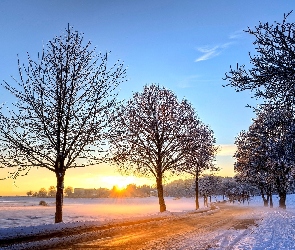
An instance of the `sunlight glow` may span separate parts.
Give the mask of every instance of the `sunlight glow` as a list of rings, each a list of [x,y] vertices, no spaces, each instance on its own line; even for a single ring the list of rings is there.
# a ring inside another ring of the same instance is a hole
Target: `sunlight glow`
[[[100,179],[102,183],[106,184],[108,184],[104,186],[109,186],[107,187],[111,188],[114,186],[115,186],[120,190],[124,189],[127,185],[132,184],[140,185],[144,185],[146,183],[143,183],[141,179],[133,176],[118,176],[112,175],[114,176],[102,176]]]

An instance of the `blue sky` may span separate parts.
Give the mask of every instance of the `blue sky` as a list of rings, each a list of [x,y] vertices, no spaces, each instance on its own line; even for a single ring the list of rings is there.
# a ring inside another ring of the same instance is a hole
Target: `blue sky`
[[[229,87],[222,87],[226,82],[222,80],[230,65],[243,64],[249,65],[248,51],[254,53],[253,38],[242,30],[257,25],[259,21],[266,22],[281,21],[284,13],[291,11],[295,5],[295,1],[254,1],[250,0],[244,1],[231,0],[217,1],[209,0],[203,1],[184,0],[180,1],[156,0],[143,1],[135,0],[113,0],[90,1],[66,0],[61,1],[51,0],[17,0],[0,0],[0,27],[1,31],[0,68],[0,80],[5,80],[12,83],[11,75],[18,77],[17,66],[17,53],[24,64],[27,51],[35,58],[42,47],[49,40],[65,31],[68,23],[77,30],[84,33],[85,41],[90,40],[99,52],[112,51],[110,57],[110,65],[118,59],[122,59],[128,69],[127,73],[129,81],[120,86],[120,99],[127,99],[131,97],[133,92],[142,91],[144,84],[157,83],[170,89],[177,95],[179,99],[186,98],[192,103],[203,122],[210,125],[214,132],[217,139],[217,144],[223,145],[223,149],[217,159],[217,164],[222,167],[224,175],[232,174],[233,168],[232,154],[234,150],[233,145],[235,136],[243,129],[247,129],[253,116],[252,110],[245,107],[247,103],[255,104],[249,93],[237,93]],[[4,90],[0,88],[1,98],[0,102],[9,101]],[[91,175],[92,169],[85,169],[83,173],[87,176]],[[291,22],[295,20],[295,13],[287,20]],[[75,173],[71,172],[68,178],[76,178]],[[96,174],[109,175],[103,171]]]

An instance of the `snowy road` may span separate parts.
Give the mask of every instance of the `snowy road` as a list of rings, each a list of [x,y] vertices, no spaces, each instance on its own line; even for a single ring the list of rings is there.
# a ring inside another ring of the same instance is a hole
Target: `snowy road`
[[[156,221],[142,224],[123,227],[118,231],[112,234],[106,235],[101,235],[96,239],[76,244],[66,249],[91,249],[95,248],[106,249],[165,249],[208,249],[220,246],[223,250],[236,244],[239,238],[243,238],[250,231],[249,227],[255,227],[255,221],[260,219],[249,207],[243,206],[227,206],[222,205],[220,209],[214,210],[204,213],[196,213],[174,216],[167,220]],[[231,240],[237,231],[243,232],[234,240]]]
[[[295,216],[294,209],[288,210],[273,209],[243,205],[218,204],[219,208],[208,211],[201,210],[197,213],[192,211],[171,213],[167,212],[147,217],[128,219],[124,219],[120,221],[116,220],[108,224],[93,222],[93,224],[82,224],[78,226],[64,228],[60,228],[55,231],[50,230],[46,233],[35,233],[31,236],[15,244],[14,239],[5,236],[1,239],[7,238],[7,244],[0,244],[0,249],[116,249],[169,250],[209,249],[214,250],[235,250],[239,249],[243,250],[286,249],[295,249]]]

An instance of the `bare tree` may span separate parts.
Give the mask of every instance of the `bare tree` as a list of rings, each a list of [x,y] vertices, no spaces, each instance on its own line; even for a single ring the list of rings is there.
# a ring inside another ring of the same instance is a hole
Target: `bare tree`
[[[255,37],[254,43],[257,54],[252,56],[249,52],[250,62],[253,65],[251,69],[247,70],[244,65],[237,65],[236,69],[231,67],[225,79],[229,80],[228,86],[232,86],[238,91],[249,90],[253,91],[256,98],[262,98],[289,107],[295,105],[295,90],[294,86],[295,82],[295,70],[294,66],[295,62],[295,23],[288,23],[287,19],[291,12],[284,16],[282,23],[276,22],[273,24],[265,23],[261,23],[253,29],[249,28],[245,31]]]
[[[241,179],[246,180],[251,184],[255,184],[260,191],[265,205],[267,205],[275,186],[280,198],[279,205],[282,208],[286,208],[286,195],[293,178],[292,179],[295,163],[294,151],[295,131],[294,117],[292,112],[282,109],[278,109],[270,105],[263,105],[263,108],[257,110],[257,116],[247,132],[243,132],[236,138],[237,151],[234,157],[236,158],[235,171],[239,174]],[[265,193],[268,195],[267,199],[263,198]]]
[[[225,80],[229,80],[228,86],[234,87],[238,91],[249,90],[254,93],[254,97],[264,101],[267,105],[272,103],[272,109],[279,114],[278,110],[283,110],[294,114],[295,110],[295,70],[294,66],[295,62],[295,23],[286,22],[292,11],[284,15],[282,22],[274,22],[273,24],[260,22],[254,29],[249,28],[245,31],[255,37],[254,45],[257,53],[254,55],[249,54],[252,66],[250,69],[246,69],[245,65],[238,65],[234,68],[230,67],[229,71],[226,75]],[[284,161],[286,158],[288,162],[291,151],[294,158],[293,142],[288,139],[294,137],[289,133],[294,129],[291,129],[287,134],[285,128],[289,126],[289,119],[273,119],[272,124],[272,128],[277,127],[277,129],[272,129],[273,134],[273,138],[268,137],[269,141],[279,140],[279,143],[273,143],[269,149],[271,151],[273,163],[280,178],[277,178],[276,186],[279,188],[278,192],[283,192],[280,194],[280,207],[285,207],[286,191],[286,185],[289,181],[289,173],[292,172],[294,177],[294,166],[292,171],[288,171],[285,175],[283,169],[287,166]],[[288,164],[289,168],[292,166]],[[287,140],[289,144],[286,144]]]
[[[176,97],[171,91],[156,85],[145,86],[142,93],[135,93],[131,99],[117,112],[117,118],[113,122],[112,134],[110,139],[111,151],[113,155],[113,160],[123,172],[155,177],[156,181],[160,208],[160,212],[166,211],[166,207],[164,199],[162,179],[165,173],[170,172],[175,173],[179,166],[184,164],[184,154],[182,148],[183,139],[191,118],[187,109],[186,101],[179,102]]]
[[[119,61],[109,69],[107,68],[108,54],[96,53],[95,49],[90,49],[91,43],[83,44],[83,35],[69,27],[64,35],[57,36],[48,42],[35,62],[28,54],[28,64],[24,65],[18,61],[20,79],[14,79],[17,84],[4,83],[4,87],[16,97],[17,102],[12,109],[6,110],[2,109],[0,113],[0,163],[11,169],[11,179],[25,173],[33,167],[46,168],[55,173],[57,181],[56,206],[55,223],[62,222],[62,211],[64,180],[66,169],[97,164],[104,159],[104,142],[108,128],[107,119],[108,112],[116,105],[114,90],[125,77],[125,70]]]
[[[272,199],[273,185],[273,174],[270,167],[267,155],[267,148],[266,137],[262,134],[259,133],[260,128],[261,128],[259,123],[254,123],[249,127],[249,131],[243,131],[236,137],[235,143],[237,146],[237,150],[234,155],[236,161],[234,165],[234,169],[236,173],[237,180],[241,183],[247,183],[255,186],[259,190],[264,203],[264,206],[268,206],[268,202]]]
[[[29,196],[32,196],[33,195],[33,191],[31,190],[26,193],[28,197]]]
[[[211,196],[215,194],[218,182],[218,177],[213,175],[204,175],[200,180],[200,192],[201,196],[203,196],[204,203],[204,207],[208,207],[208,196],[210,200],[209,201],[211,204]]]
[[[180,170],[187,173],[193,175],[195,182],[195,195],[196,199],[195,201],[196,209],[199,209],[199,178],[204,171],[208,170],[213,171],[217,171],[218,167],[214,165],[214,162],[218,147],[214,145],[216,141],[213,132],[209,127],[202,123],[196,115],[194,109],[188,104],[190,107],[187,108],[187,110],[191,110],[191,122],[186,132],[186,136],[183,150],[185,155],[185,164],[180,167]]]

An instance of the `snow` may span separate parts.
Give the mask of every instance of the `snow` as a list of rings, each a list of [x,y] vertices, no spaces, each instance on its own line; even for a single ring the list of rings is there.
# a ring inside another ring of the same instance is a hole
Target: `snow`
[[[83,198],[65,198],[63,208],[63,221],[66,223],[78,221],[97,221],[101,222],[116,219],[156,214],[159,212],[158,198],[154,197],[150,197],[146,198],[120,198],[116,199],[110,198],[91,199]],[[54,198],[17,197],[16,197],[0,197],[0,228],[6,228],[24,226],[36,226],[44,224],[52,224],[54,220],[55,209]],[[193,210],[195,206],[194,198],[188,198],[174,199],[171,197],[166,197],[165,200],[167,208],[170,212],[180,212],[186,210]],[[50,206],[40,206],[39,203],[42,199]],[[200,205],[202,208],[202,199],[200,199]]]
[[[158,213],[158,202],[156,197],[145,198],[113,199],[65,199],[64,208],[64,223],[53,224],[54,208],[53,199],[45,199],[50,206],[46,207],[38,206],[40,198],[20,198],[16,201],[11,198],[4,201],[4,197],[0,197],[0,212],[1,216],[0,231],[0,241],[4,239],[12,238],[16,236],[40,234],[72,228],[82,228],[94,226],[110,224],[115,222],[132,220],[135,216],[139,219],[153,218],[160,217],[169,219],[174,216],[181,216],[194,209],[194,199],[184,198],[176,200],[172,198],[165,198],[168,211],[164,213]],[[196,241],[203,244],[207,244],[208,248],[216,250],[227,249],[259,250],[270,249],[295,249],[295,195],[288,195],[287,200],[287,210],[282,210],[278,208],[278,197],[274,196],[274,209],[263,208],[261,197],[254,197],[249,204],[248,203],[242,204],[236,203],[231,206],[253,206],[252,213],[247,215],[244,219],[256,219],[256,225],[251,226],[246,229],[238,229],[216,230],[202,237],[192,234],[184,235],[178,239],[174,239],[173,244],[173,249],[195,249]],[[17,249],[33,247],[37,249],[46,246],[47,241],[41,241],[16,245]],[[55,242],[58,246],[59,238],[53,238],[50,243],[51,245]],[[67,240],[72,241],[75,239],[71,238],[61,240]],[[84,237],[82,235],[74,237]]]
[[[85,228],[102,225],[110,225],[113,223],[133,221],[135,216],[138,219],[167,218],[168,219],[175,215],[180,216],[187,213],[186,210],[190,212],[194,209],[195,203],[194,198],[188,198],[174,199],[170,197],[164,199],[169,210],[163,213],[158,213],[159,207],[157,197],[141,198],[136,198],[114,199],[109,198],[103,199],[65,199],[63,210],[64,223],[53,224],[55,208],[53,199],[48,198],[44,200],[51,206],[38,206],[40,198],[26,197],[0,197],[0,211],[1,215],[0,234],[0,241],[24,236],[37,235],[42,235],[48,233],[60,232],[66,229],[77,228]],[[28,243],[24,243],[15,245],[15,249],[24,249],[33,248],[38,249],[58,245],[61,240],[64,243],[68,241],[72,243],[76,239],[82,239],[84,235],[62,238],[54,238],[50,239],[50,243],[46,240]],[[210,209],[204,207],[199,210],[205,211]]]
[[[263,221],[258,221],[258,227],[253,226],[247,229],[239,230],[229,230],[215,233],[217,234],[215,238],[217,241],[216,245],[209,249],[219,249],[217,250],[229,249],[238,250],[236,249],[245,250],[260,250],[271,249],[275,250],[280,249],[295,249],[295,215],[294,211],[282,210],[275,209],[273,210],[268,209],[263,211],[262,210],[254,212],[253,216],[261,217]]]
[[[249,204],[253,207],[253,212],[242,219],[256,219],[256,226],[250,226],[249,228],[236,230],[234,229],[213,231],[210,235],[207,235],[203,238],[192,235],[187,235],[187,239],[182,239],[182,242],[178,245],[174,243],[175,249],[196,249],[196,241],[199,243],[207,244],[208,249],[221,250],[227,249],[238,250],[263,250],[268,249],[270,250],[295,249],[295,194],[287,195],[287,209],[285,210],[278,208],[278,197],[274,195],[274,205],[277,207],[272,209],[262,207],[262,202],[261,197],[254,197]],[[247,203],[243,204],[237,203],[232,206],[249,206]]]

